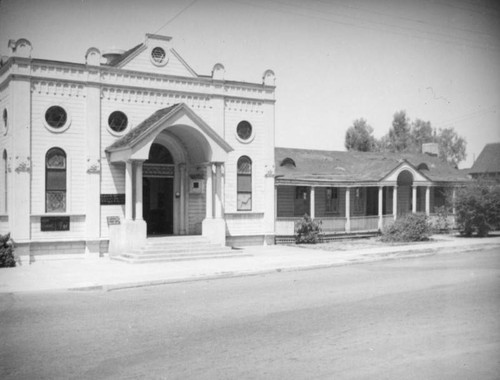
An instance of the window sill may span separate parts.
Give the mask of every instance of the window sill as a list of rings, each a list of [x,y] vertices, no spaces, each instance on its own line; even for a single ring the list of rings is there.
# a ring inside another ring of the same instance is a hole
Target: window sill
[[[264,212],[250,211],[237,211],[235,212],[227,212],[224,214],[229,216],[238,215],[256,215],[254,216],[260,215],[264,216]]]

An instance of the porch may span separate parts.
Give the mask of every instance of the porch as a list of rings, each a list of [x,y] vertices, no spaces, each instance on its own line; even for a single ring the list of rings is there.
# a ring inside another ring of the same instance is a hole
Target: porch
[[[419,185],[415,183],[411,185],[376,185],[359,187],[349,186],[302,186],[281,185],[276,186],[276,211],[275,232],[278,237],[293,236],[296,222],[306,214],[316,221],[321,221],[321,230],[324,235],[340,235],[376,233],[386,228],[398,218],[409,213],[425,213],[431,220],[439,218],[437,213],[441,206],[449,205],[448,198],[453,199],[455,192],[453,188],[434,186],[427,184]],[[454,226],[454,210],[450,205],[448,219],[449,224]]]

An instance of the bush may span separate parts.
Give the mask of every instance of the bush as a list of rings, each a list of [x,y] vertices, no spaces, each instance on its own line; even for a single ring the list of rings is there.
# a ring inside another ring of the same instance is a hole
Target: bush
[[[432,229],[426,215],[422,214],[410,214],[398,219],[383,232],[381,239],[382,241],[391,242],[401,242],[424,241],[428,240],[432,232]]]
[[[315,244],[319,242],[319,235],[321,232],[321,221],[315,222],[317,221],[312,220],[306,213],[303,218],[295,223],[295,238],[296,244]]]
[[[487,236],[490,231],[499,227],[500,221],[500,186],[496,184],[480,181],[472,184],[458,191],[455,202],[456,216],[457,225],[461,234],[466,236],[470,236],[474,233],[480,236]]]
[[[6,235],[0,235],[0,267],[15,267],[16,263],[13,251],[13,242],[10,237],[10,233]]]
[[[432,228],[435,233],[447,233],[451,230],[452,226],[448,218],[450,214],[449,209],[447,206],[442,206],[435,209],[436,217],[435,221],[432,224]]]

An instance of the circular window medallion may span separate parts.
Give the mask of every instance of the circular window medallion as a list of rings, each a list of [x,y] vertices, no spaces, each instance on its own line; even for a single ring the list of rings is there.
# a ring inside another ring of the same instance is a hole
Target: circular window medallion
[[[253,135],[253,131],[252,126],[248,121],[240,121],[242,122],[238,123],[236,131],[237,133],[238,138],[243,142],[249,142]]]
[[[120,134],[125,131],[128,125],[128,119],[126,115],[121,111],[115,111],[110,114],[110,115],[108,119],[108,124],[111,131],[117,134]]]
[[[57,106],[52,106],[47,109],[47,110],[45,114],[45,119],[47,123],[50,127],[58,129],[63,127],[66,123],[68,118],[67,119],[67,114],[63,107]]]
[[[48,107],[46,111],[43,119],[45,125],[50,131],[59,133],[65,131],[69,126],[71,122],[70,116],[66,110],[62,106],[58,105]]]
[[[153,63],[159,66],[162,66],[166,64],[168,60],[166,53],[164,49],[160,47],[156,47],[152,49],[151,54],[151,58]]]

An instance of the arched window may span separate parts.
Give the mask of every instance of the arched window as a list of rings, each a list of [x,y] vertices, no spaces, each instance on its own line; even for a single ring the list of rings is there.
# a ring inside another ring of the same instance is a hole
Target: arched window
[[[2,187],[1,191],[2,201],[1,206],[2,204],[2,210],[4,214],[8,214],[8,168],[7,153],[4,149],[2,157],[3,161],[2,166],[2,181],[1,185]]]
[[[248,211],[252,210],[252,162],[250,158],[246,156],[243,156],[239,158],[237,165],[237,211]]]
[[[46,212],[66,212],[67,186],[67,181],[66,179],[67,175],[66,154],[61,148],[51,148],[46,155],[46,180],[45,184],[46,190]]]

